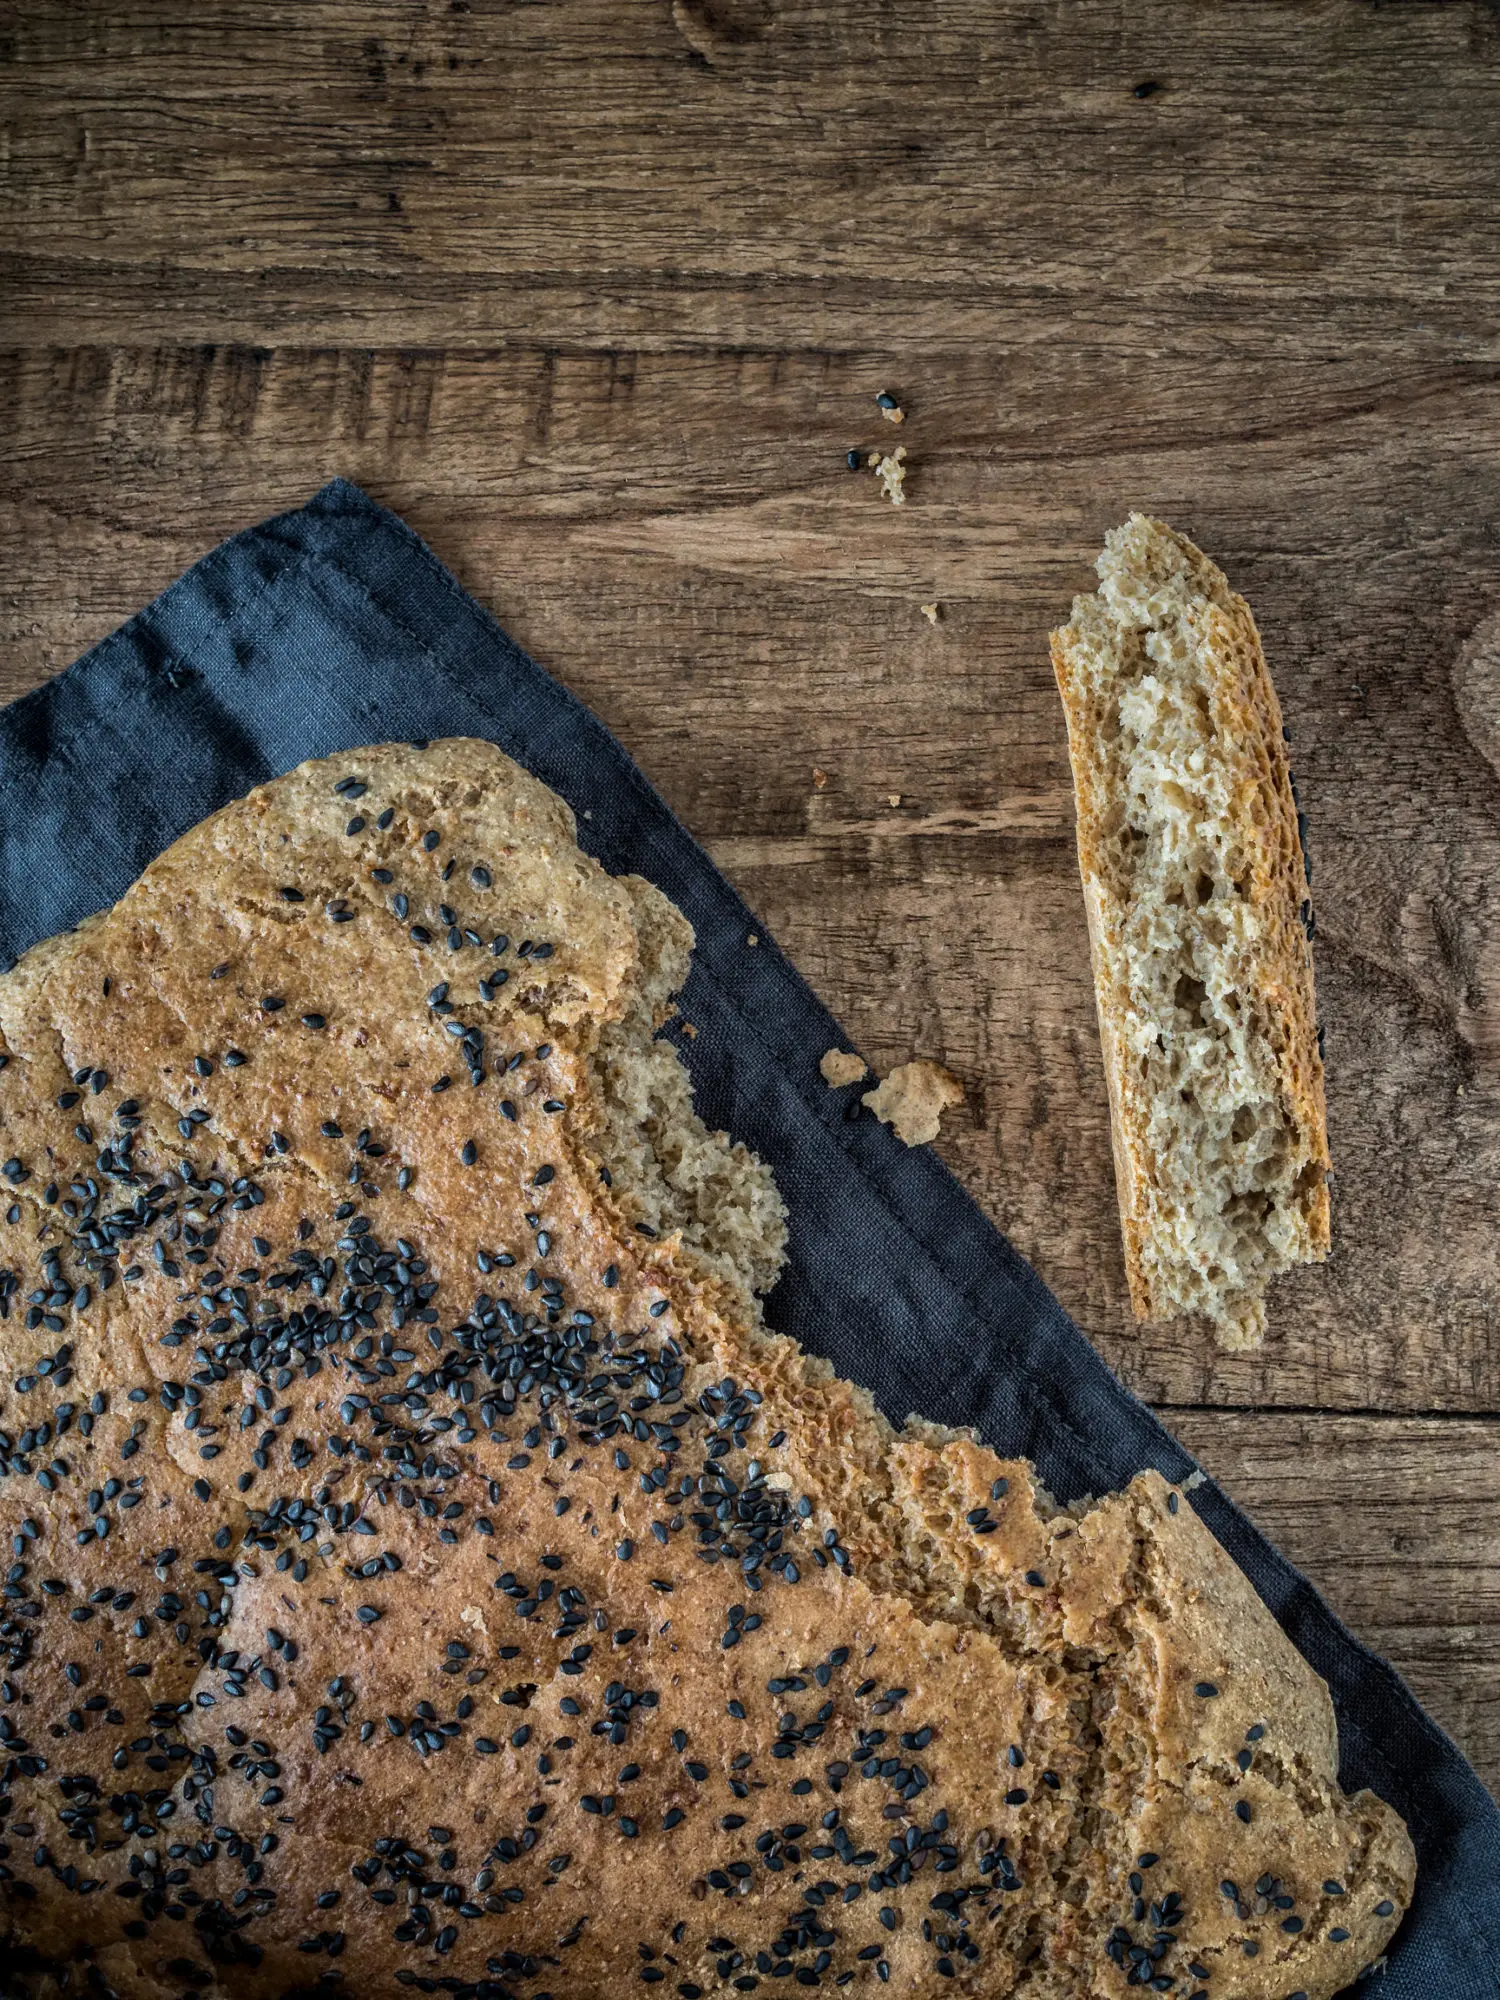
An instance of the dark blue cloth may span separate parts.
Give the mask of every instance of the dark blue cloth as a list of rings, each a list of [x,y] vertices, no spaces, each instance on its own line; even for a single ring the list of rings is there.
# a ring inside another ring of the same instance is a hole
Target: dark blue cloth
[[[703,1115],[749,1143],[772,1164],[792,1216],[789,1266],[769,1301],[769,1318],[868,1387],[895,1420],[914,1409],[948,1424],[972,1424],[997,1449],[1031,1458],[1060,1498],[1114,1488],[1148,1465],[1180,1481],[1194,1462],[1110,1373],[1044,1286],[927,1148],[908,1150],[871,1117],[845,1118],[852,1090],[828,1091],[816,1067],[840,1029],[603,725],[514,645],[404,525],[346,482],[334,482],[306,506],[229,540],[64,674],[0,713],[0,964],[116,899],[165,845],[213,809],[306,759],[378,740],[470,735],[494,740],[573,803],[584,843],[612,870],[643,873],[691,917],[699,942],[684,1009],[700,1031],[686,1051]],[[1313,1589],[1210,1482],[1193,1492],[1194,1505],[1334,1692],[1347,1787],[1371,1786],[1407,1818],[1421,1858],[1416,1900],[1388,1959],[1387,2000],[1495,2000],[1500,1994],[1500,1813],[1452,1743],[1424,1714],[1393,1671],[1350,1636]]]

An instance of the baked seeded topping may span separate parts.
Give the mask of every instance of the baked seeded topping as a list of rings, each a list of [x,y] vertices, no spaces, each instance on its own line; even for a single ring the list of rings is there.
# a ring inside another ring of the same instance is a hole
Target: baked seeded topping
[[[606,1130],[590,1028],[576,1026],[585,952],[514,886],[515,854],[488,825],[483,859],[465,849],[466,812],[436,808],[423,757],[372,752],[305,790],[270,880],[241,887],[269,916],[210,944],[224,885],[148,958],[128,922],[87,933],[36,1026],[0,1005],[0,1171],[13,1198],[0,1223],[0,1524],[10,1544],[0,1600],[0,1892],[34,1959],[65,1959],[64,1992],[109,1993],[108,1947],[180,1999],[407,1988],[491,2000],[563,2000],[651,1985],[684,1997],[795,1989],[1009,1992],[1028,1966],[1057,1976],[1041,1993],[1214,1995],[1251,1960],[1276,1966],[1275,1994],[1345,1983],[1391,1926],[1400,1875],[1368,1871],[1364,1827],[1330,1822],[1347,1868],[1304,1880],[1275,1850],[1275,1721],[1245,1713],[1230,1660],[1205,1657],[1183,1694],[1213,1739],[1234,1879],[1203,1879],[1180,1814],[1157,1813],[1075,1910],[1064,1940],[1052,1882],[1104,1810],[1106,1718],[1129,1688],[1112,1653],[1059,1637],[1076,1531],[1038,1512],[1028,1472],[974,1452],[983,1476],[952,1512],[956,1556],[993,1625],[893,1620],[862,1521],[836,1518],[770,1359],[725,1370],[712,1328],[717,1284]],[[188,1055],[140,1042],[152,978],[197,992]],[[1163,1525],[1179,1508],[1160,1481],[1133,1503]],[[1028,1667],[1002,1674],[1001,1630]],[[464,973],[466,951],[516,968]]]

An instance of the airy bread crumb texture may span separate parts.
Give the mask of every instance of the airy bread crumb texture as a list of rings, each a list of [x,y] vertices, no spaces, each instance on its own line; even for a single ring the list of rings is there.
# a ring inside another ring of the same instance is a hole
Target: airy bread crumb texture
[[[819,1068],[825,1083],[831,1088],[840,1088],[859,1081],[866,1075],[868,1067],[864,1060],[855,1053],[833,1047],[826,1051],[820,1059]]]
[[[892,453],[872,452],[867,459],[868,466],[875,474],[880,483],[883,496],[896,506],[905,505],[906,448],[898,445]]]
[[[937,1137],[943,1111],[964,1102],[964,1086],[952,1072],[930,1059],[917,1059],[894,1068],[875,1088],[864,1094],[861,1101],[909,1147],[930,1142]]]
[[[676,1232],[704,1262],[747,1294],[768,1290],[778,1274],[784,1254],[785,1209],[767,1166],[723,1131],[710,1131],[694,1112],[687,1073],[671,1048],[655,1036],[667,1015],[668,1001],[685,979],[694,936],[676,908],[641,878],[625,877],[620,884],[631,892],[644,972],[640,986],[629,990],[620,1018],[604,1024],[589,1062],[599,1105],[608,1121],[599,1148],[618,1195],[631,1201],[633,1218],[664,1236]]]
[[[1112,1112],[1121,1213],[1133,1304],[1142,1319],[1201,1313],[1215,1323],[1224,1346],[1251,1347],[1263,1336],[1267,1282],[1290,1266],[1323,1258],[1329,1245],[1328,1151],[1314,1005],[1308,885],[1280,712],[1250,609],[1199,549],[1164,525],[1137,514],[1106,538],[1097,595],[1076,599],[1070,625],[1053,635],[1053,661],[1066,710],[1078,809],[1078,839]]]

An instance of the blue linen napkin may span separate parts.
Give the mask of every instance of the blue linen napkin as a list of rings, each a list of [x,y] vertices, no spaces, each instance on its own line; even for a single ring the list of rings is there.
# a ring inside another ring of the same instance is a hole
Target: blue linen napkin
[[[949,1425],[972,1425],[1001,1452],[1029,1457],[1059,1499],[1116,1488],[1147,1465],[1180,1482],[1195,1463],[1111,1373],[1035,1275],[927,1147],[908,1150],[871,1117],[846,1117],[855,1090],[829,1091],[816,1064],[842,1031],[603,725],[507,638],[401,521],[340,479],[306,505],[228,540],[61,676],[0,712],[0,965],[116,899],[167,843],[214,809],[305,759],[380,740],[470,735],[493,740],[567,798],[579,815],[581,840],[612,872],[635,871],[656,882],[693,922],[699,942],[682,1006],[699,1031],[685,1051],[701,1112],[767,1158],[791,1211],[790,1263],[768,1303],[768,1319],[868,1387],[895,1421],[914,1409]],[[1383,2000],[1496,2000],[1500,1993],[1500,1812],[1452,1742],[1424,1713],[1392,1669],[1366,1649],[1211,1481],[1191,1501],[1334,1693],[1346,1787],[1370,1786],[1406,1817],[1420,1858],[1415,1902],[1389,1954]]]

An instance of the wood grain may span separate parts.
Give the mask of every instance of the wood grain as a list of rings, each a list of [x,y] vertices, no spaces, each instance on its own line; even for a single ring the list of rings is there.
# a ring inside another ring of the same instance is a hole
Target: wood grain
[[[1258,1411],[1162,1410],[1164,1418],[1227,1490],[1312,1580],[1347,1624],[1397,1668],[1429,1711],[1464,1747],[1493,1790],[1500,1791],[1500,1495],[1495,1482],[1496,1423],[1472,1420],[1370,1420]]]
[[[404,345],[505,336],[674,346],[699,341],[866,346],[875,321],[929,342],[993,338],[1007,319],[1061,336],[1082,315],[1107,345],[1258,350],[1269,306],[1294,353],[1431,344],[1486,326],[1493,355],[1500,220],[1490,202],[1497,18],[1491,6],[1376,7],[1331,0],[1250,0],[1231,9],[1040,0],[584,0],[523,6],[502,0],[132,1],[106,10],[15,0],[9,42],[16,83],[4,245],[18,312],[53,339],[329,338]]]
[[[1500,13],[1474,0],[1439,8],[1257,0],[1227,9],[1067,0],[469,0],[128,0],[107,10],[19,0],[0,31],[0,697],[36,684],[129,614],[217,538],[347,473],[406,516],[513,632],[614,727],[877,1065],[934,1055],[969,1085],[940,1149],[1130,1383],[1150,1400],[1244,1440],[1244,1497],[1373,1642],[1388,1645],[1495,1779],[1494,1536],[1443,1525],[1453,1439],[1499,1485],[1500,1291],[1494,1255],[1500,1139],[1500,345]],[[1164,514],[1213,553],[1256,608],[1287,715],[1310,830],[1336,1182],[1334,1258],[1282,1283],[1262,1354],[1220,1356],[1197,1326],[1135,1327],[1125,1299],[1061,718],[1045,650],[1107,527],[1135,505]],[[1456,1595],[1419,1616],[1352,1481],[1310,1513],[1287,1439],[1301,1423],[1388,1455],[1429,1495]],[[909,505],[892,510],[844,453],[899,437],[910,453]],[[894,433],[873,402],[889,386],[909,413]]]

